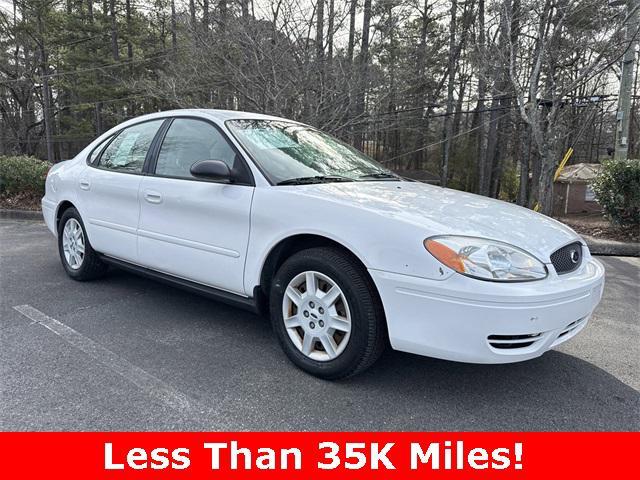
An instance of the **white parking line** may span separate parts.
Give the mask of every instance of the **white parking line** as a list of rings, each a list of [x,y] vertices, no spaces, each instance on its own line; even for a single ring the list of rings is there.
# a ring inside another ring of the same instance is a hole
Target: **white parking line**
[[[179,411],[190,410],[194,405],[194,401],[153,375],[126,360],[65,324],[49,316],[29,305],[21,305],[12,307],[17,311],[34,322],[41,325],[57,335],[70,344],[104,365],[130,382],[134,384],[141,390],[148,395]]]

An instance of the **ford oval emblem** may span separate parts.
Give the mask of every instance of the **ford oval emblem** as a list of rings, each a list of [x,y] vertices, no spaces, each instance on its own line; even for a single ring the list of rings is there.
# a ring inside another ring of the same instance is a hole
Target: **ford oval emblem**
[[[574,249],[570,250],[570,258],[573,264],[577,264],[579,261],[579,252],[576,250],[572,250]]]

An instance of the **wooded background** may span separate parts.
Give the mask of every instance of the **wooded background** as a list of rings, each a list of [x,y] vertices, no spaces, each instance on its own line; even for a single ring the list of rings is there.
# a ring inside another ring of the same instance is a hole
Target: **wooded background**
[[[0,0],[0,154],[28,154],[52,161],[71,158],[99,134],[128,118],[160,110],[190,107],[235,109],[274,114],[308,123],[346,140],[392,169],[430,172],[444,185],[518,202],[530,207],[539,202],[543,213],[551,212],[553,173],[568,147],[576,148],[572,162],[596,162],[609,156],[613,146],[621,58],[630,43],[623,33],[628,10],[601,0],[61,0]],[[629,156],[639,156],[640,130],[636,73]]]

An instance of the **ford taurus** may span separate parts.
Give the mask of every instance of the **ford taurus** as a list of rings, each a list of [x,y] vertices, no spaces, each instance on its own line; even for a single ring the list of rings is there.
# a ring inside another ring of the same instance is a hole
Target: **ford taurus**
[[[42,206],[47,227],[57,236],[61,262],[69,277],[81,281],[98,278],[112,264],[269,315],[276,337],[293,364],[321,378],[336,379],[356,374],[373,364],[388,343],[397,350],[462,362],[503,363],[532,359],[576,335],[586,325],[603,292],[604,270],[578,235],[559,222],[524,208],[476,195],[405,180],[353,148],[312,127],[286,119],[250,113],[213,110],[180,110],[153,114],[130,120],[101,135],[73,159],[57,164],[49,171]]]

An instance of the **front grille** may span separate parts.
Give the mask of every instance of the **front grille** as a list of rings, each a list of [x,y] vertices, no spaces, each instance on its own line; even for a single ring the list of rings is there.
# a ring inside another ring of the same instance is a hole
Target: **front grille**
[[[531,346],[541,338],[542,333],[536,333],[532,334],[512,335],[490,335],[488,338],[489,343],[493,348],[500,349],[512,349],[525,348]]]
[[[559,249],[552,253],[550,257],[555,269],[558,274],[563,274],[571,272],[577,269],[580,265],[582,261],[582,246],[579,242],[575,242]]]

